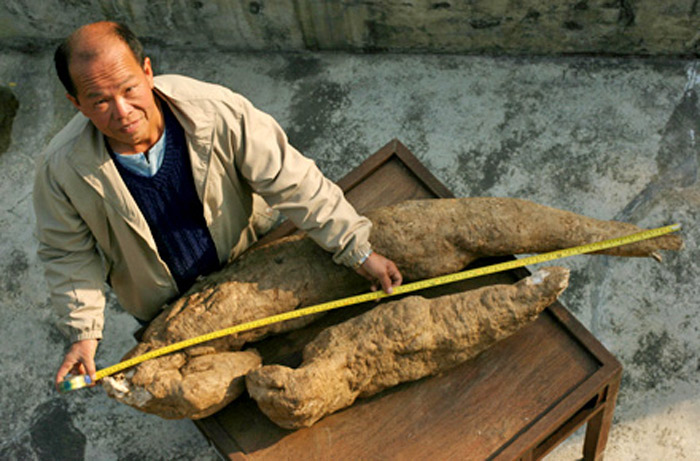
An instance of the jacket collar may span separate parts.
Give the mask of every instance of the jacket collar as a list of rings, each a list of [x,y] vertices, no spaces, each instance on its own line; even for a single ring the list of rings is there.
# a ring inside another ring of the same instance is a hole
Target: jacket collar
[[[208,215],[204,198],[206,189],[207,174],[211,157],[212,142],[215,114],[209,114],[203,108],[192,102],[178,98],[167,80],[162,80],[158,77],[154,78],[155,85],[155,92],[167,103],[183,129],[185,133],[197,193],[205,208],[205,216]]]

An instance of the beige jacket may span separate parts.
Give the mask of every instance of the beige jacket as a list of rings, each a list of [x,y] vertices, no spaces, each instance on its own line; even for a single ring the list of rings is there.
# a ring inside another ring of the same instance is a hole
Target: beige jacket
[[[146,320],[153,318],[164,304],[178,295],[176,284],[166,265],[159,256],[148,224],[128,191],[106,149],[103,136],[85,116],[78,114],[51,141],[38,163],[33,195],[39,244],[38,254],[44,263],[52,301],[59,315],[59,326],[73,341],[101,337],[104,319],[104,281],[110,284],[123,308],[138,318]],[[351,266],[369,250],[370,222],[356,213],[337,186],[323,176],[315,164],[288,144],[286,136],[273,118],[255,108],[244,98],[223,87],[179,76],[169,75],[155,78],[156,91],[167,101],[185,131],[196,188],[203,205],[204,215],[222,263],[239,255],[257,240],[251,224],[254,191],[304,230],[322,247],[332,252],[337,263]]]

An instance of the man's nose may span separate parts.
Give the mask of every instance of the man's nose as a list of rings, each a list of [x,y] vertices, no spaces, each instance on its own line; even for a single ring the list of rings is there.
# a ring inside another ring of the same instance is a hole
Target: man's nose
[[[121,97],[117,97],[114,101],[115,107],[115,115],[119,118],[123,118],[129,115],[132,109],[131,105],[125,98]]]

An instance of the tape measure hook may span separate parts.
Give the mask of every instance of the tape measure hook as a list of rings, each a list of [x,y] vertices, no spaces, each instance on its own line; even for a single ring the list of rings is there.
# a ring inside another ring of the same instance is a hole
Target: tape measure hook
[[[88,375],[69,375],[64,380],[59,383],[58,388],[59,392],[64,393],[64,394],[82,388],[90,386],[92,383],[92,378]]]

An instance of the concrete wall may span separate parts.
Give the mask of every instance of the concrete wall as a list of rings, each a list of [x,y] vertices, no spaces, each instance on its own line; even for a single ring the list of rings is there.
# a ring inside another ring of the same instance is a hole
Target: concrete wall
[[[436,176],[459,196],[517,196],[603,219],[618,219],[647,227],[682,222],[686,249],[657,264],[650,260],[583,257],[560,261],[573,269],[572,282],[561,300],[622,363],[625,371],[606,457],[610,459],[700,459],[700,318],[697,314],[700,295],[700,142],[700,60],[533,56],[527,54],[583,53],[698,54],[698,0],[537,1],[532,0],[410,1],[340,1],[70,0],[3,0],[0,4],[0,320],[0,409],[0,460],[89,459],[192,459],[214,461],[219,458],[189,421],[164,421],[109,400],[100,387],[61,397],[50,384],[66,344],[56,329],[42,268],[37,258],[31,193],[36,159],[46,143],[75,114],[52,70],[51,47],[79,24],[106,18],[127,21],[149,42],[148,51],[160,73],[175,72],[223,84],[241,93],[279,120],[293,141],[332,179],[340,178],[394,136],[402,140]],[[109,297],[105,337],[96,356],[98,369],[117,363],[134,344],[131,334],[139,325]],[[525,57],[319,53],[236,53],[229,50],[302,50],[312,49],[523,53]],[[552,461],[580,459],[583,434],[577,433],[547,459]]]
[[[41,46],[64,36],[80,24],[101,19],[125,20],[142,38],[167,45],[200,48],[215,47],[228,50],[321,50],[528,54],[588,53],[697,55],[700,50],[700,9],[698,0],[453,0],[448,1],[426,0],[345,1],[335,0],[167,0],[154,1],[133,0],[5,0],[0,7],[0,45],[23,48]]]
[[[431,172],[458,196],[515,196],[603,219],[615,219],[649,227],[680,222],[686,250],[665,255],[662,265],[650,259],[583,256],[555,262],[572,269],[571,283],[561,301],[623,364],[624,373],[606,460],[700,460],[700,315],[700,224],[700,60],[577,57],[499,58],[477,56],[320,53],[222,53],[153,47],[148,51],[162,73],[172,72],[220,83],[241,93],[278,120],[294,144],[314,160],[331,179],[338,179],[395,136],[405,143]],[[0,461],[76,460],[182,460],[215,461],[219,459],[190,421],[166,421],[137,411],[108,398],[101,387],[61,396],[50,383],[63,355],[65,340],[56,329],[41,265],[37,258],[31,193],[35,166],[41,148],[75,114],[52,70],[50,50],[30,54],[0,49],[0,85],[7,84],[19,104],[12,129],[12,142],[0,158],[0,399]],[[98,369],[113,365],[135,344],[132,335],[139,325],[109,297],[105,335],[97,354]],[[581,459],[582,437],[579,432],[546,461],[568,461]]]

